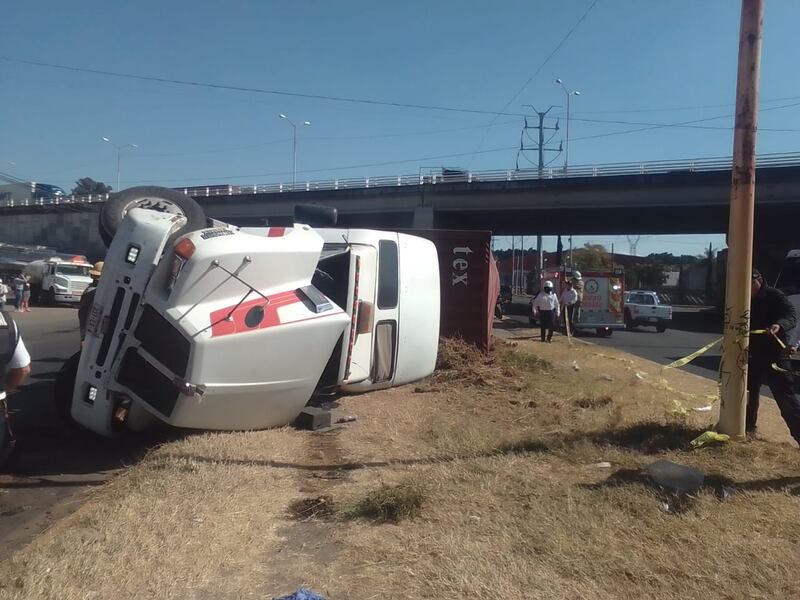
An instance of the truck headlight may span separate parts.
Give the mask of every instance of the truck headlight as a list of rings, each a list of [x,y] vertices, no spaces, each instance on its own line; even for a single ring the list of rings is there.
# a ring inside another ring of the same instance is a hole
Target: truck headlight
[[[131,244],[128,248],[126,256],[126,263],[131,264],[135,264],[138,258],[140,252],[140,248],[138,246]]]

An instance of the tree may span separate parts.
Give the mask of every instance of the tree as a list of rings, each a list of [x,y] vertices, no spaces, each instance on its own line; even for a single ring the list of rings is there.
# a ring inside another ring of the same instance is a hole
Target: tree
[[[76,181],[71,193],[76,196],[93,195],[108,193],[112,191],[112,187],[102,182],[93,180],[92,178],[86,177]]]
[[[630,289],[637,288],[653,288],[663,285],[667,279],[667,265],[661,264],[638,264],[626,268],[625,273],[626,287]]]
[[[611,258],[609,253],[603,245],[586,243],[583,248],[573,249],[573,260],[576,266],[580,269],[589,270],[601,268],[610,268],[612,264]]]

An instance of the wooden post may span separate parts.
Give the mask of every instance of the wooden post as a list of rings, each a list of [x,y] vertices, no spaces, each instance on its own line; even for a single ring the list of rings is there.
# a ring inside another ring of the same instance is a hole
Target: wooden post
[[[727,279],[721,370],[721,401],[719,431],[741,440],[745,433],[745,420],[747,369],[749,340],[756,160],[755,152],[758,103],[758,93],[764,0],[742,0],[733,154],[731,198],[729,215]]]

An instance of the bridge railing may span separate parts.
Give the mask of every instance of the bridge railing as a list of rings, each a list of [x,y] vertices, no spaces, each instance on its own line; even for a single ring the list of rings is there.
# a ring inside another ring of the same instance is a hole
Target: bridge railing
[[[175,189],[187,195],[198,197],[229,196],[254,194],[376,188],[428,185],[458,182],[468,183],[599,177],[626,175],[713,171],[731,169],[731,157],[720,157],[629,163],[613,163],[594,165],[575,165],[568,168],[522,169],[474,171],[461,171],[449,170],[439,173],[421,173],[413,175],[402,175],[333,179],[292,183],[280,183],[183,187]],[[83,196],[64,196],[19,200],[0,200],[0,208],[106,202],[108,194]],[[800,153],[761,154],[757,160],[758,167],[789,167],[800,166]]]

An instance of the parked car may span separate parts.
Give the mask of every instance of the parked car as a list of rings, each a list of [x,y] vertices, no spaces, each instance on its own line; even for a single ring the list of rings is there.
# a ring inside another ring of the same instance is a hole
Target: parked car
[[[624,318],[626,329],[631,330],[640,325],[654,326],[659,333],[664,332],[672,318],[672,307],[661,303],[656,292],[652,291],[633,290],[625,293],[625,309]]]

